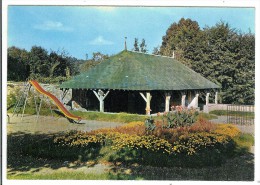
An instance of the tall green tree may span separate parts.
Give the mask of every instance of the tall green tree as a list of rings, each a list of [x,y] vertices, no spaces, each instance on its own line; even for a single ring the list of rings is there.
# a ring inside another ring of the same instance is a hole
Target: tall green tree
[[[140,50],[138,40],[138,38],[135,38],[133,51],[139,52]]]
[[[189,19],[181,19],[178,23],[174,23],[170,26],[162,40],[162,44],[160,48],[160,54],[168,56],[172,56],[172,52],[174,52],[177,59],[190,67],[194,70],[215,83],[220,85],[221,89],[220,95],[223,103],[250,104],[254,104],[254,88],[255,80],[254,76],[255,66],[254,50],[255,46],[255,37],[252,33],[244,34],[240,33],[234,29],[233,29],[226,23],[220,22],[211,27],[207,27],[201,30],[196,22]]]
[[[140,44],[140,51],[143,53],[147,53],[148,49],[147,51],[147,46],[145,42],[145,39],[142,39],[142,42]]]
[[[46,77],[50,76],[50,72],[51,64],[49,61],[48,51],[45,49],[39,46],[33,46],[30,51],[29,63],[30,65],[30,73],[31,77],[38,75],[42,77]]]
[[[197,39],[201,33],[200,27],[199,26],[197,22],[190,19],[186,19],[182,18],[178,23],[174,23],[167,29],[166,34],[162,39],[162,44],[160,48],[160,53],[165,56],[169,56],[172,57],[174,51],[174,54],[175,58],[187,63],[189,59],[194,56],[193,54],[196,44],[198,44],[198,39]],[[186,57],[183,57],[185,53]]]
[[[139,45],[138,38],[135,38],[134,44],[134,48],[132,50],[136,52],[148,53],[146,52],[148,52],[147,47],[145,40],[146,39],[142,39],[142,41]]]
[[[24,81],[28,78],[30,71],[29,63],[28,61],[29,57],[29,53],[26,50],[15,47],[11,47],[9,48],[8,49],[8,61],[7,65],[8,69],[7,76],[7,80],[20,81]]]

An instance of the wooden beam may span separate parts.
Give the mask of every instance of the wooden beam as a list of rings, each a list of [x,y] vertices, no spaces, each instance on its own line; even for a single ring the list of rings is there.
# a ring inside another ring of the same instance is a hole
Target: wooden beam
[[[146,96],[142,93],[140,91],[140,95],[142,96],[146,103],[146,107],[145,111],[146,109],[146,114],[149,115],[150,115],[151,110],[150,107],[150,102],[152,98],[151,94],[149,93],[151,92],[146,92]]]
[[[140,94],[145,101],[146,103],[147,101],[147,100],[144,94],[140,92]]]
[[[107,96],[110,91],[108,91],[103,95],[100,94],[93,90],[94,93],[98,99],[100,104],[100,112],[104,112],[104,100]]]

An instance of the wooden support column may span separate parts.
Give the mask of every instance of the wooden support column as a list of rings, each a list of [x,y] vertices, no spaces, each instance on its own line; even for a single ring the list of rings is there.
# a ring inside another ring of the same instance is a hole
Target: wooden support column
[[[165,112],[169,112],[170,108],[169,110],[170,104],[170,97],[171,99],[170,93],[165,93]]]
[[[97,92],[93,90],[94,93],[98,99],[100,103],[100,112],[104,112],[104,100],[108,94],[110,92],[108,91],[104,94],[105,93],[101,90],[97,90],[99,91]]]
[[[150,102],[152,98],[151,94],[149,93],[151,92],[146,92],[146,96],[142,93],[139,94],[142,96],[146,103],[146,107],[145,111],[146,109],[146,114],[149,115],[150,115],[151,110],[150,107]]]
[[[209,103],[209,99],[210,93],[206,93],[206,105],[210,104]]]
[[[182,97],[181,100],[181,106],[184,107],[185,107],[186,101],[186,92],[181,92]]]
[[[218,92],[216,92],[215,95],[215,104],[218,104]]]
[[[199,95],[198,92],[195,96],[196,100],[195,101],[195,106],[197,109],[198,105],[198,99]]]

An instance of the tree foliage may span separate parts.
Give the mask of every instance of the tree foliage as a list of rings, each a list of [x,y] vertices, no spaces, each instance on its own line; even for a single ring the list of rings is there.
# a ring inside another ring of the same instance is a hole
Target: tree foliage
[[[30,73],[30,69],[28,60],[29,58],[29,54],[26,50],[17,48],[18,47],[11,47],[9,48],[8,49],[8,69],[7,78],[8,80],[19,81],[23,81],[27,79]]]
[[[220,22],[213,26],[201,29],[196,21],[182,18],[178,23],[173,23],[168,29],[162,39],[162,44],[158,53],[162,55],[170,56],[174,53],[176,59],[191,67],[195,71],[201,74],[213,82],[221,86],[221,93],[220,93],[223,103],[247,104],[254,104],[255,68],[255,36],[250,33],[241,33],[232,28],[226,23]]]
[[[146,42],[145,44],[145,39],[142,39],[142,41],[139,45],[138,38],[135,38],[134,44],[134,48],[132,50],[136,52],[148,53],[146,52],[148,52]]]
[[[139,47],[138,38],[135,38],[133,51],[139,52],[140,51]]]
[[[50,55],[47,50],[39,46],[33,46],[29,52],[25,50],[16,47],[12,47],[8,48],[8,80],[19,81],[24,81],[28,78],[40,80],[44,78],[48,78],[52,79],[58,77],[68,77],[71,75],[76,75],[79,71],[79,65],[77,65],[78,60],[70,56],[64,51],[61,52],[59,51],[56,52],[51,50]]]
[[[106,59],[108,59],[109,56],[107,54],[103,54],[100,52],[94,52],[93,55],[92,60],[96,62],[100,62]]]

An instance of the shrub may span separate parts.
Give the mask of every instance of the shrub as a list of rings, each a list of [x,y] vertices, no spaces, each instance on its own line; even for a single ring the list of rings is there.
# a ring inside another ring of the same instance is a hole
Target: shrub
[[[231,139],[225,135],[209,133],[203,132],[199,132],[201,133],[196,133],[185,135],[181,135],[178,139],[178,141],[174,142],[174,151],[177,151],[178,153],[182,153],[186,155],[192,155],[199,151],[203,150],[204,149],[214,147],[214,148],[219,147],[225,146]]]
[[[219,165],[228,157],[234,154],[235,148],[237,143],[242,146],[240,151],[245,151],[247,143],[246,143],[248,136],[240,137],[238,128],[231,125],[215,125],[206,120],[199,119],[191,126],[175,128],[167,128],[163,127],[162,122],[157,121],[155,130],[151,132],[147,132],[143,122],[134,122],[115,128],[106,128],[88,132],[76,131],[72,131],[60,134],[53,137],[46,136],[44,140],[42,136],[36,137],[31,135],[25,136],[20,140],[16,139],[10,141],[15,142],[22,148],[24,154],[63,159],[74,160],[95,160],[105,155],[107,160],[114,162],[119,161],[129,163],[136,163],[159,166],[183,166],[198,167],[208,165]],[[234,137],[238,139],[234,143]],[[100,153],[101,150],[106,153]]]
[[[240,135],[241,132],[240,131],[236,126],[228,124],[217,124],[215,129],[211,132],[214,133],[228,136],[232,138],[236,137],[236,136]]]
[[[154,130],[156,126],[155,126],[154,121],[151,116],[150,118],[149,118],[145,120],[145,124],[146,130],[151,131],[153,131]]]
[[[182,135],[188,135],[189,133],[204,132],[209,132],[215,129],[215,124],[212,123],[207,120],[203,119],[204,118],[199,118],[193,125],[189,126],[179,127],[175,128],[171,128],[165,127],[162,121],[158,121],[155,123],[156,127],[151,134],[152,134],[160,138],[168,140],[171,144],[172,143],[177,140]]]
[[[210,131],[215,130],[216,126],[216,124],[214,124],[206,119],[199,117],[197,121],[192,125],[189,128],[189,132],[193,132],[191,133],[198,132],[212,132]]]
[[[169,128],[174,128],[188,126],[192,125],[195,122],[198,115],[198,112],[194,109],[190,109],[184,108],[181,106],[176,106],[174,111],[174,107],[172,107],[172,111],[170,112],[165,112],[163,115],[163,122],[166,122],[166,127]]]
[[[132,135],[115,132],[108,132],[104,133],[100,132],[93,135],[91,134],[80,132],[76,132],[72,133],[66,133],[65,135],[56,137],[53,142],[59,144],[57,145],[72,147],[87,147],[94,144],[109,145],[114,150],[121,150],[125,148],[138,149],[145,149],[151,151],[156,151],[156,152],[160,151],[163,153],[171,153],[172,147],[172,145],[165,140],[151,135],[147,136],[142,136]]]
[[[135,122],[131,122],[129,123],[128,124],[113,128],[105,128],[92,131],[88,134],[106,133],[112,132],[116,132],[126,134],[133,135],[137,135],[141,136],[146,134],[146,130],[143,122],[139,121]]]

